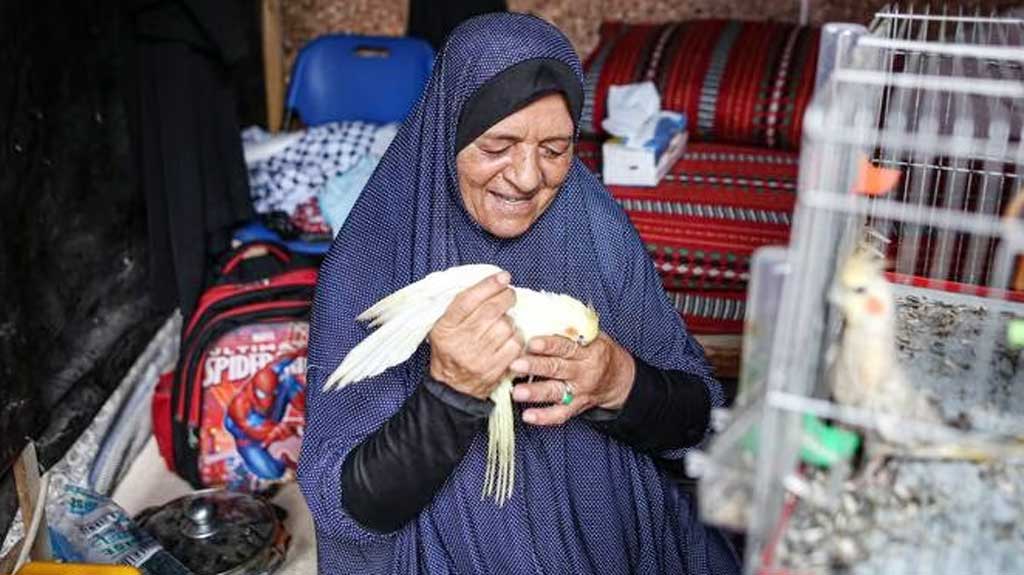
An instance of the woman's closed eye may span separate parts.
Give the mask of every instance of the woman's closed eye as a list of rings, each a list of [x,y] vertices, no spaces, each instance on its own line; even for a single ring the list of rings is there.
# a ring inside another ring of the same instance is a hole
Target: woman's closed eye
[[[569,145],[558,146],[560,145],[543,145],[541,148],[541,152],[544,157],[553,159],[561,157],[567,153],[569,149]]]
[[[513,147],[510,145],[494,145],[490,146],[478,146],[478,149],[486,155],[489,156],[495,157],[503,155],[509,151]]]

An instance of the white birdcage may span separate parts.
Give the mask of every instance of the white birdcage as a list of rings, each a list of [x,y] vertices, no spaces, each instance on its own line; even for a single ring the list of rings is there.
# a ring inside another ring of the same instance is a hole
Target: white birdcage
[[[999,575],[1024,572],[1024,443],[1013,444],[1024,435],[1024,369],[1019,332],[1024,330],[1024,278],[1018,258],[1024,254],[1024,231],[1019,218],[1024,196],[1024,20],[993,11],[931,6],[888,6],[868,26],[828,25],[823,33],[819,87],[804,121],[798,200],[789,250],[758,253],[753,262],[740,397],[708,452],[690,457],[691,470],[700,474],[700,510],[708,522],[747,530],[746,573],[789,575],[828,573]],[[891,348],[907,383],[934,401],[944,423],[932,423],[836,403],[829,388],[830,368],[841,342],[843,318],[830,295],[838,265],[866,238],[887,257],[885,274],[896,300],[896,334]],[[853,435],[868,443],[880,426],[915,432],[913,446],[884,459],[850,455]],[[936,455],[944,445],[1009,445],[973,459]]]

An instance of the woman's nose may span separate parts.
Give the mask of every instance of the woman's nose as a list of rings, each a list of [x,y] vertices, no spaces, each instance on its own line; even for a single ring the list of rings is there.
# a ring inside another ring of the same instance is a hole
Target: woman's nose
[[[526,193],[531,193],[535,191],[540,187],[542,180],[542,175],[535,151],[527,149],[521,151],[515,155],[511,164],[506,170],[505,177],[518,191]]]

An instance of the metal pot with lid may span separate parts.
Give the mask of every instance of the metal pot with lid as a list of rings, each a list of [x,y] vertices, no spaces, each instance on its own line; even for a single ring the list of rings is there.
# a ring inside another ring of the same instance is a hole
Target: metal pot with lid
[[[176,499],[158,508],[144,510],[136,519],[143,528],[153,535],[167,551],[198,575],[269,575],[283,563],[290,537],[272,505],[254,496],[217,489],[201,491]]]

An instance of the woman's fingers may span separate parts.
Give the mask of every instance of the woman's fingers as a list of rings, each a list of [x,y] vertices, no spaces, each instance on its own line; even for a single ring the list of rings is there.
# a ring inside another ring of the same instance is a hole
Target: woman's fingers
[[[576,379],[576,362],[557,357],[526,355],[513,362],[509,367],[512,371],[525,375],[531,375],[544,378],[565,380]]]
[[[508,370],[508,365],[521,355],[523,347],[522,343],[517,336],[513,336],[505,340],[497,349],[491,357],[494,364],[491,369],[493,373],[498,374],[494,377],[501,378]]]
[[[464,393],[480,397],[488,396],[507,369],[508,364],[522,353],[523,343],[519,341],[506,313],[515,303],[515,291],[508,287],[509,275],[503,272],[494,275],[465,290],[458,295],[432,330],[429,337],[431,347],[430,370],[432,377]]]
[[[629,395],[635,374],[632,356],[604,334],[586,347],[576,350],[574,342],[548,337],[531,339],[526,348],[531,353],[511,363],[509,369],[520,374],[528,374],[545,380],[517,384],[513,390],[513,399],[518,402],[543,404],[549,403],[554,405],[526,409],[523,414],[523,422],[539,425],[558,425],[591,407],[598,406],[610,409],[621,409]]]
[[[482,327],[489,327],[491,323],[501,318],[515,305],[516,299],[516,295],[514,290],[506,287],[481,303],[474,312],[462,322],[467,325],[478,325]]]
[[[567,358],[575,357],[577,351],[581,350],[582,346],[578,343],[561,336],[542,336],[532,338],[528,343],[528,351],[534,354]]]
[[[476,312],[487,301],[504,291],[513,291],[508,288],[511,278],[507,272],[500,272],[483,280],[459,293],[453,300],[438,323],[446,327],[452,328],[460,324]]]
[[[507,315],[503,315],[495,320],[485,331],[475,338],[478,345],[481,351],[498,350],[510,339],[518,339],[513,322]],[[518,346],[521,350],[522,345]]]
[[[543,380],[516,384],[513,390],[513,399],[518,402],[539,403],[560,403],[566,390],[565,383],[559,380]],[[575,396],[578,392],[574,387],[570,387],[571,393]]]
[[[582,410],[579,405],[571,404],[567,405],[558,404],[547,407],[526,409],[523,413],[523,421],[528,424],[544,426],[553,426],[563,424]]]

